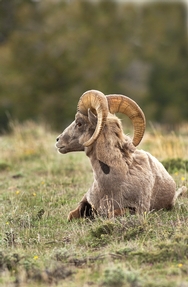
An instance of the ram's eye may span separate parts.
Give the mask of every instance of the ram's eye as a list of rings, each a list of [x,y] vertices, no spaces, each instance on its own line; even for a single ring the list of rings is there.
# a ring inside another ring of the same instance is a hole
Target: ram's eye
[[[77,126],[80,127],[82,126],[82,123],[81,122],[77,122]]]

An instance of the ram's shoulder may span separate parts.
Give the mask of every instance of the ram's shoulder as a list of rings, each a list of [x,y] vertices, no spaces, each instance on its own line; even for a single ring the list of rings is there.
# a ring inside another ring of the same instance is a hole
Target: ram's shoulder
[[[134,156],[133,157],[135,161],[139,164],[143,166],[143,165],[156,166],[162,167],[162,165],[159,160],[148,152],[143,150],[140,150],[136,149],[134,153]]]

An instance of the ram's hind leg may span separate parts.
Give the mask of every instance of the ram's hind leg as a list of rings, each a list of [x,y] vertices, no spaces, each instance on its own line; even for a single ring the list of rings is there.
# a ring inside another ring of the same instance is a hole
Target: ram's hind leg
[[[127,208],[120,209],[116,209],[113,211],[108,213],[108,217],[111,218],[125,215],[126,214],[134,214],[136,213],[136,209],[131,207],[127,207]]]
[[[70,221],[74,219],[83,218],[88,217],[93,218],[94,214],[93,208],[92,207],[87,200],[85,195],[82,200],[79,204],[77,208],[69,213],[68,217],[68,221]]]

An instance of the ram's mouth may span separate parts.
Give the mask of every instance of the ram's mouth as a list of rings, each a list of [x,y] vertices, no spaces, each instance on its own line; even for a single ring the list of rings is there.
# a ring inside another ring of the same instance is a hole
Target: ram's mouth
[[[55,147],[58,149],[66,147],[64,146],[66,145],[60,145],[59,142],[56,142]]]
[[[63,153],[65,152],[65,146],[64,145],[59,147],[56,145],[56,148],[58,152]]]
[[[59,152],[60,151],[65,149],[65,146],[60,146],[62,147],[58,147]]]

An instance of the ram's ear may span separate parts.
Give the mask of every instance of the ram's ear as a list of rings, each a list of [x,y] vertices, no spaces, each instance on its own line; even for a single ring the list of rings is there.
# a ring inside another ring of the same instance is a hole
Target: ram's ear
[[[97,124],[97,118],[89,108],[88,111],[88,118],[90,123],[95,127]]]

